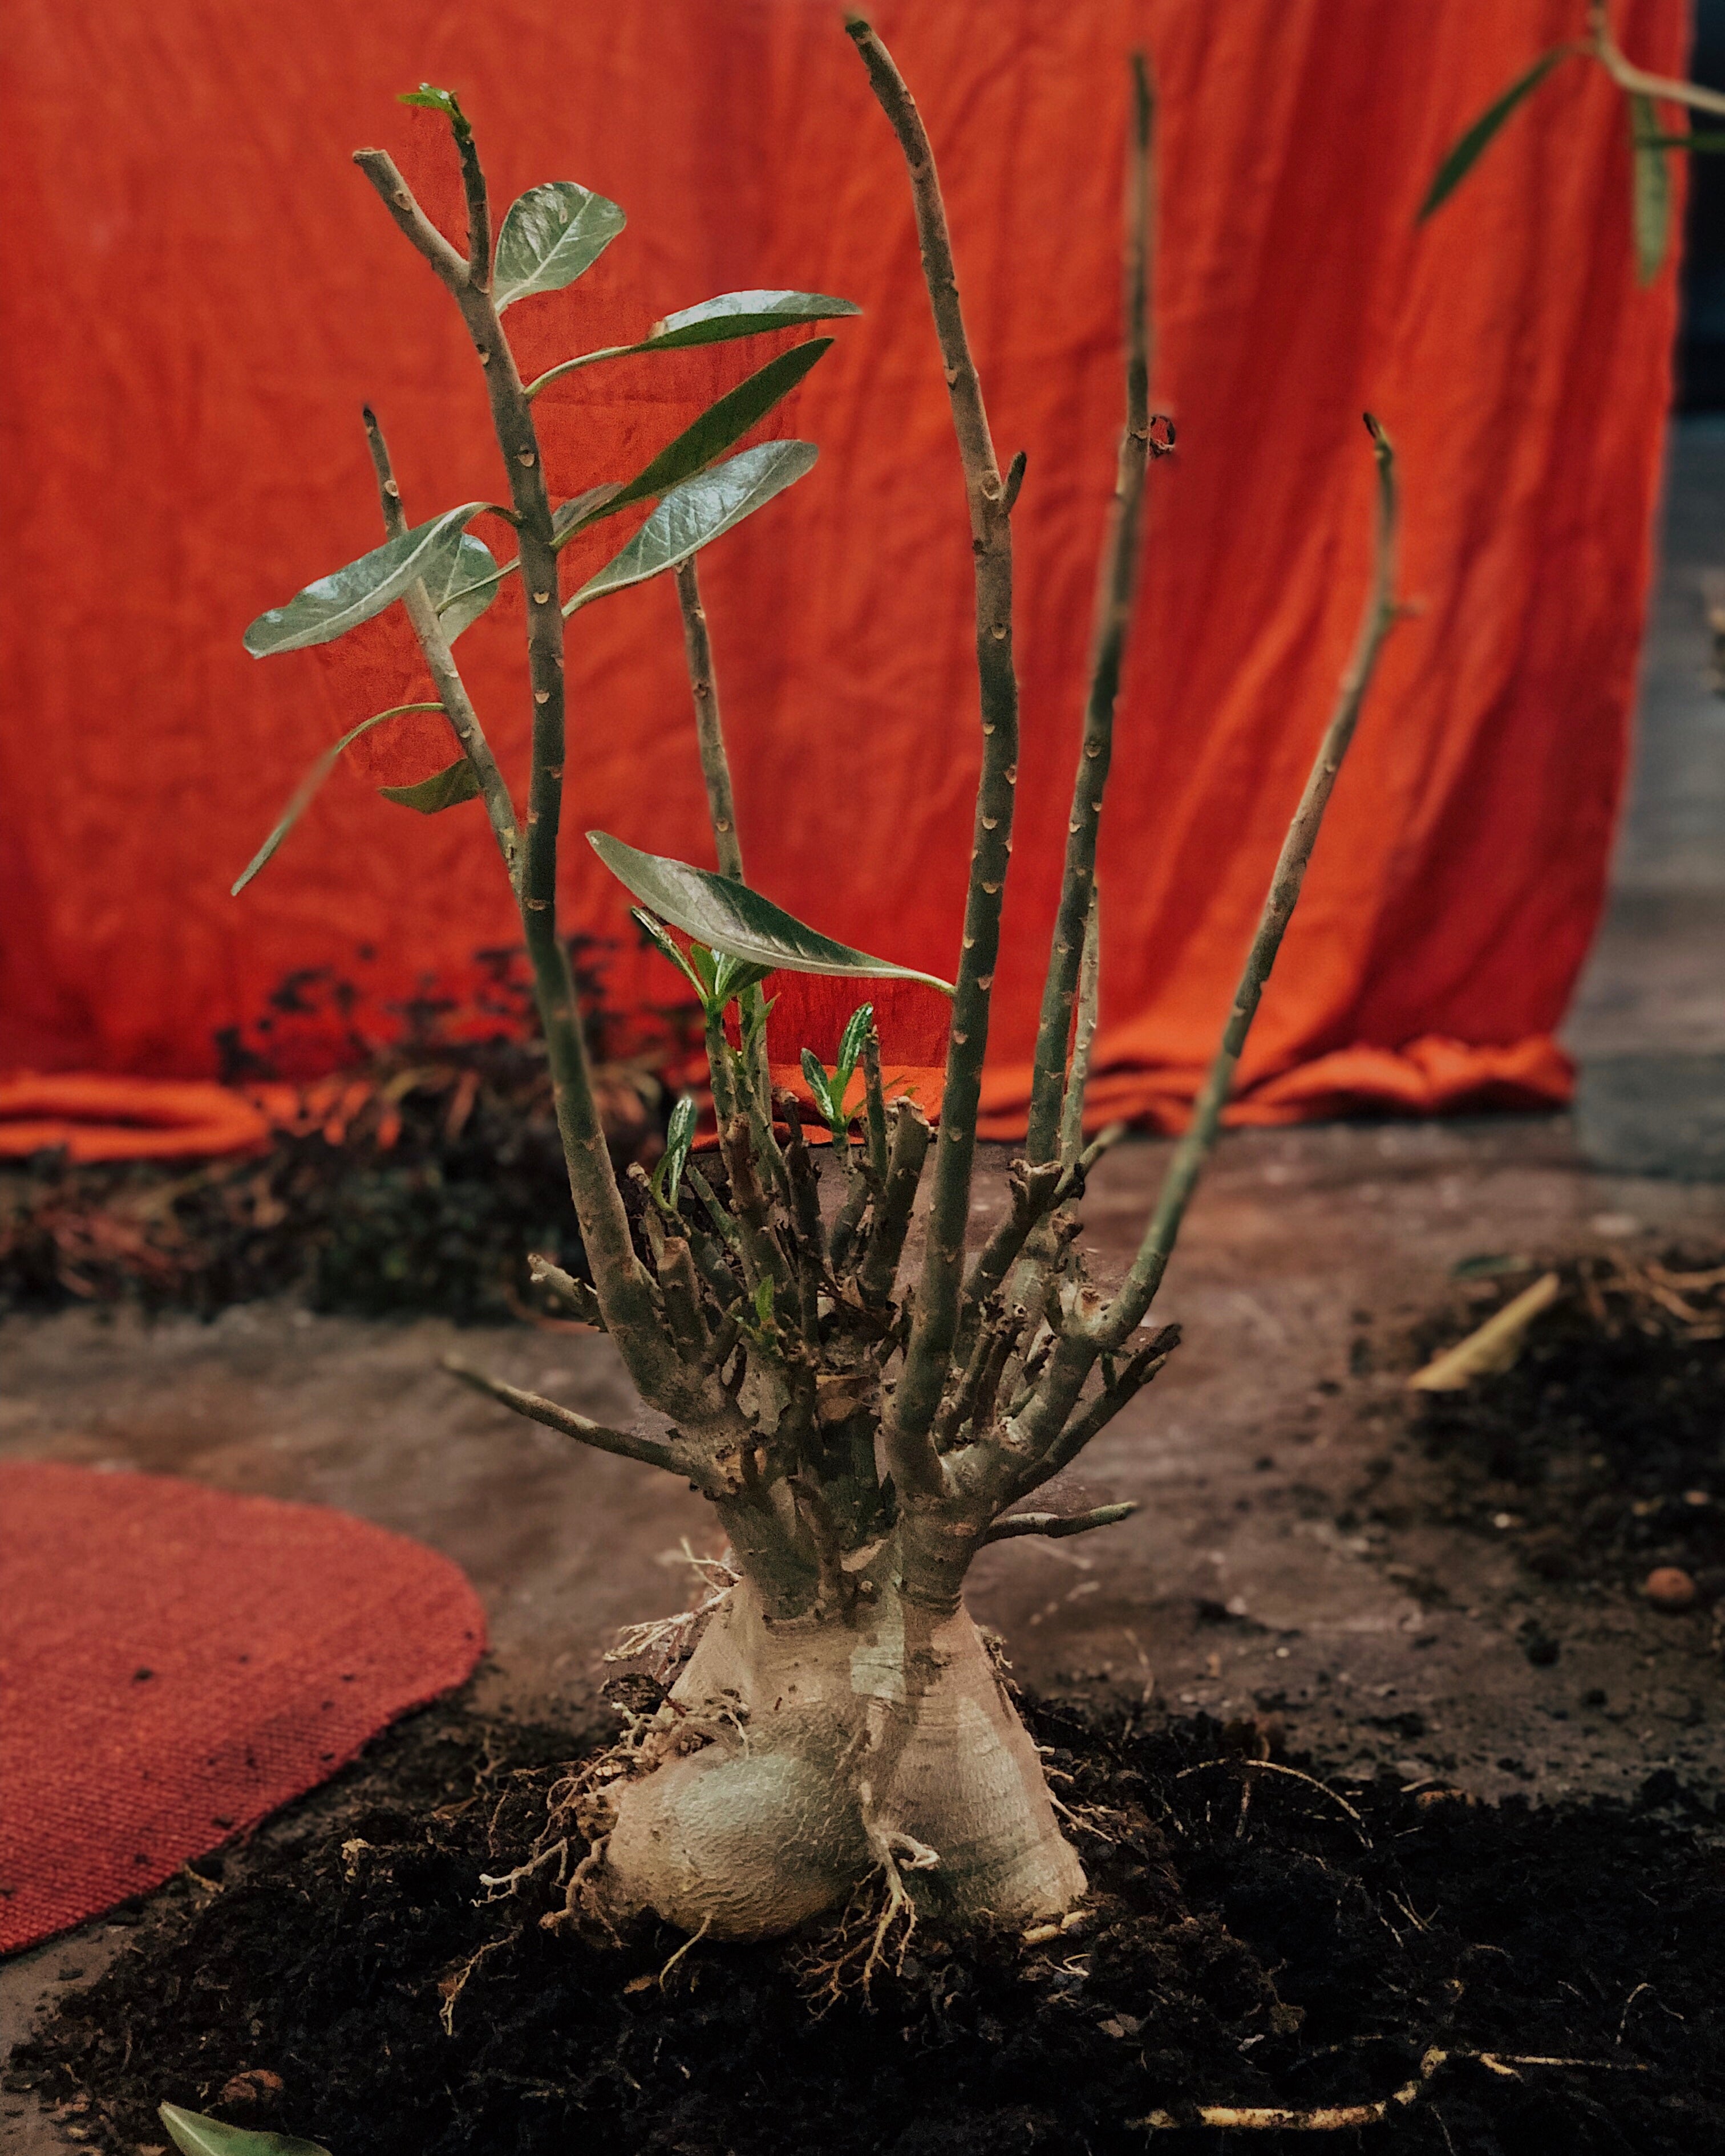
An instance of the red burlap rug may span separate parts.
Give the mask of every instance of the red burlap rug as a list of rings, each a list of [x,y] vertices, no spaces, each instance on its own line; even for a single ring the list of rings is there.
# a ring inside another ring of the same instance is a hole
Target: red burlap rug
[[[182,1480],[44,1464],[0,1465],[0,1953],[33,1944],[170,1876],[182,1866],[330,1776],[389,1721],[463,1681],[484,1646],[484,1612],[454,1564],[415,1543],[332,1510],[221,1493]]]

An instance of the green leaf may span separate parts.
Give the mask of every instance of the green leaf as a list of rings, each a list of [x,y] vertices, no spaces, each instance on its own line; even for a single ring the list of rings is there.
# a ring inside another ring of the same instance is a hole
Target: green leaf
[[[675,1209],[683,1172],[690,1156],[696,1124],[697,1111],[694,1095],[686,1092],[680,1096],[672,1111],[666,1134],[665,1150],[660,1163],[668,1208]]]
[[[1690,131],[1676,133],[1637,134],[1637,145],[1641,147],[1686,151],[1701,153],[1716,153],[1725,150],[1725,132]]]
[[[430,589],[448,590],[455,565],[462,560],[460,544],[465,524],[490,506],[483,501],[463,504],[397,536],[356,561],[305,588],[283,607],[265,611],[246,630],[243,644],[251,655],[260,658],[328,643],[382,612],[418,579]]]
[[[1651,145],[1659,132],[1656,109],[1651,98],[1636,93],[1628,97],[1632,144],[1632,222],[1639,280],[1645,287],[1656,276],[1664,262],[1670,242],[1671,199],[1671,176],[1667,151]]]
[[[482,788],[469,760],[465,756],[427,779],[408,786],[383,786],[377,789],[385,799],[429,816],[478,797]]]
[[[556,379],[591,365],[620,357],[742,338],[806,322],[853,316],[862,311],[855,304],[833,295],[773,290],[728,292],[669,316],[649,336],[634,343],[601,348],[579,355],[553,367],[530,384],[526,393],[531,400]]]
[[[952,985],[932,975],[868,956],[816,932],[747,886],[678,860],[640,851],[601,831],[588,831],[588,837],[603,862],[645,907],[712,947],[767,968],[837,977],[891,978],[921,981],[952,996]]]
[[[670,490],[634,537],[563,605],[566,617],[597,599],[672,569],[758,509],[810,470],[819,454],[813,444],[778,441],[747,450]]]
[[[230,896],[237,896],[266,865],[334,767],[344,749],[370,728],[387,720],[408,712],[443,711],[441,702],[416,702],[393,707],[362,721],[323,752],[301,780],[280,819],[244,871],[231,886]]]
[[[560,547],[575,531],[600,520],[600,512],[605,510],[623,490],[623,482],[612,482],[593,486],[562,503],[552,514],[554,542]]]
[[[801,1066],[804,1078],[817,1107],[823,1118],[829,1126],[834,1125],[838,1116],[833,1093],[824,1067],[811,1049],[805,1047],[801,1052]]]
[[[848,1021],[839,1044],[834,1075],[837,1094],[842,1101],[874,1024],[874,1006],[870,1002],[859,1007]]]
[[[773,1315],[773,1288],[772,1280],[768,1276],[758,1282],[753,1296],[753,1306],[757,1324],[765,1327]]]
[[[446,572],[435,585],[428,580],[427,588],[445,639],[451,644],[488,608],[495,598],[504,572],[483,542],[465,531],[449,557]]]
[[[493,273],[493,301],[499,313],[522,297],[563,289],[580,277],[624,227],[625,213],[617,204],[572,182],[556,182],[536,186],[520,197],[506,213],[498,239]]]
[[[662,495],[712,464],[797,386],[834,342],[831,338],[816,338],[776,357],[714,403],[614,495],[570,526],[558,538],[559,547],[578,531],[637,502]]]
[[[171,2138],[183,2156],[329,2156],[321,2144],[295,2136],[233,2126],[210,2117],[162,2102],[157,2112]]]
[[[631,917],[660,952],[678,968],[694,987],[705,1008],[710,995],[710,983],[704,981],[691,961],[652,914],[639,907],[630,908]]]
[[[472,130],[454,92],[423,82],[416,90],[398,94],[398,100],[407,105],[431,110],[440,113],[449,119],[458,141],[471,140]]]
[[[636,349],[648,350],[726,341],[797,323],[858,316],[862,311],[855,303],[833,295],[779,290],[749,290],[720,294],[692,307],[667,315],[654,334]]]
[[[720,955],[714,970],[713,992],[716,1001],[721,1009],[731,1001],[763,983],[773,968],[738,959],[727,953]]]
[[[1455,143],[1441,163],[1417,215],[1419,223],[1427,219],[1452,192],[1515,110],[1560,63],[1584,49],[1577,44],[1566,44],[1548,50],[1470,126]]]

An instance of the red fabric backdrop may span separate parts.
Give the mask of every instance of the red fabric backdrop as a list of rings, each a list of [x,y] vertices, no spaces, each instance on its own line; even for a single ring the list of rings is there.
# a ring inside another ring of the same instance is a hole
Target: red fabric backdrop
[[[215,1029],[252,1019],[290,968],[328,965],[384,1002],[427,975],[459,985],[478,947],[511,941],[511,916],[477,807],[422,822],[370,790],[448,760],[438,719],[375,735],[242,900],[226,888],[321,746],[417,680],[394,628],[260,666],[239,649],[246,621],[379,537],[357,408],[377,404],[414,516],[501,485],[470,352],[452,308],[347,160],[356,144],[385,143],[449,227],[459,207],[441,123],[393,101],[421,77],[457,85],[476,123],[499,205],[540,179],[574,177],[622,202],[631,226],[574,293],[523,303],[509,320],[533,367],[731,286],[787,285],[847,294],[862,305],[784,422],[822,446],[813,476],[706,557],[706,578],[752,879],[825,930],[938,973],[952,968],[977,756],[966,526],[900,160],[831,8],[719,0],[450,9],[414,0],[280,0],[270,9],[14,0],[1,103],[8,149],[0,367],[8,521],[0,1066],[206,1075]],[[1673,310],[1671,274],[1640,292],[1630,266],[1622,104],[1592,69],[1560,70],[1431,226],[1414,213],[1442,148],[1537,49],[1577,31],[1580,0],[975,0],[880,9],[942,156],[968,309],[1001,450],[1030,455],[1017,526],[1024,733],[1017,848],[988,1100],[1003,1132],[1018,1111],[1058,875],[1098,543],[1119,410],[1117,244],[1125,51],[1147,44],[1163,97],[1156,404],[1178,419],[1180,454],[1158,470],[1101,867],[1106,926],[1099,1101],[1110,1111],[1175,1111],[1206,1057],[1362,603],[1370,530],[1369,404],[1399,439],[1408,510],[1403,588],[1422,610],[1394,637],[1243,1073],[1249,1114],[1562,1095],[1564,1067],[1550,1043],[1599,907],[1642,616]],[[627,939],[621,903],[578,834],[597,824],[655,849],[710,860],[672,593],[661,580],[583,614],[573,633],[566,923]],[[585,373],[542,403],[555,491],[624,473],[771,346]],[[518,770],[525,731],[516,601],[506,599],[460,646],[493,738]],[[1619,34],[1646,65],[1681,64],[1683,0],[1627,0]],[[890,1055],[932,1060],[942,1012],[921,991],[884,996]],[[822,1044],[845,998],[795,984],[779,1020]],[[665,996],[662,968],[625,945],[611,971],[617,1000]]]

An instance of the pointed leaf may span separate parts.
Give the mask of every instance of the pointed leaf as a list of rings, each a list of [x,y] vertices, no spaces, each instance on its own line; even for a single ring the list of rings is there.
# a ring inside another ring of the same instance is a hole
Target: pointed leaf
[[[453,91],[422,82],[415,90],[399,94],[398,100],[406,105],[440,112],[449,120],[457,140],[471,140],[472,128]]]
[[[258,658],[328,643],[385,610],[418,579],[437,589],[447,589],[465,524],[490,506],[482,501],[463,504],[394,538],[354,562],[305,588],[283,607],[265,611],[249,625],[244,638],[244,649]]]
[[[686,1092],[680,1096],[670,1117],[662,1163],[667,1203],[673,1210],[676,1206],[681,1178],[691,1152],[696,1122],[696,1103],[693,1095]]]
[[[634,503],[662,495],[712,464],[797,386],[834,342],[831,338],[816,338],[779,356],[720,398],[608,501],[576,521],[558,539],[559,547],[582,529]]]
[[[930,974],[873,957],[818,933],[747,886],[673,859],[644,853],[601,831],[587,834],[601,860],[645,906],[710,947],[768,968],[836,977],[890,978],[921,981],[952,995],[951,985]]]
[[[479,797],[481,788],[471,764],[465,756],[427,779],[408,786],[383,786],[377,789],[384,798],[428,816]]]
[[[1662,266],[1669,246],[1671,204],[1671,182],[1667,151],[1652,145],[1660,132],[1656,110],[1652,99],[1638,94],[1629,96],[1632,147],[1632,222],[1639,280],[1644,286],[1652,281]]]
[[[508,210],[499,236],[493,272],[493,300],[499,313],[524,296],[563,289],[580,277],[624,227],[626,215],[617,204],[573,182],[548,182],[526,192]]]
[[[653,335],[636,349],[645,350],[726,341],[799,322],[855,316],[862,311],[855,303],[829,295],[775,290],[749,290],[721,294],[691,307],[667,315]]]
[[[737,959],[727,953],[720,956],[714,970],[714,996],[721,1007],[759,984],[767,978],[773,968]]]
[[[563,605],[567,616],[594,600],[674,568],[753,512],[810,470],[819,454],[814,444],[780,441],[745,451],[670,491],[633,539]]]
[[[555,542],[561,547],[565,537],[598,519],[598,512],[606,508],[623,490],[623,482],[611,482],[594,486],[562,503],[553,513],[552,526]]]
[[[834,1122],[836,1113],[833,1093],[824,1067],[812,1050],[805,1047],[801,1052],[801,1066],[803,1076],[819,1111],[829,1126]]]
[[[668,316],[650,336],[634,343],[601,348],[577,356],[552,368],[529,385],[526,394],[532,398],[555,380],[589,366],[616,358],[714,342],[733,341],[801,323],[857,316],[862,311],[855,304],[833,295],[775,290],[729,292]]]
[[[484,542],[470,533],[464,532],[449,560],[447,569],[437,583],[427,579],[427,589],[439,615],[439,625],[450,644],[494,603],[505,572]]]
[[[857,1008],[848,1021],[840,1041],[834,1075],[835,1088],[841,1101],[860,1058],[875,1018],[874,1007],[870,1002]]]
[[[409,712],[443,711],[441,703],[416,702],[391,708],[360,722],[324,752],[301,780],[273,829],[229,891],[235,896],[265,867],[334,767],[344,749],[370,728],[390,718]]]
[[[1517,106],[1523,102],[1556,66],[1584,49],[1568,43],[1547,51],[1471,125],[1453,146],[1440,165],[1419,212],[1418,222],[1427,219],[1450,194]]]
[[[162,2102],[157,2112],[167,2133],[184,2156],[329,2156],[321,2144],[295,2136],[232,2126],[210,2117]]]

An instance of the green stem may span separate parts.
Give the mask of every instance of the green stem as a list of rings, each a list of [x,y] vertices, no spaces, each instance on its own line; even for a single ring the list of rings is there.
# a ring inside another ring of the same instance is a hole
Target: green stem
[[[910,176],[923,269],[949,394],[971,523],[976,599],[976,643],[983,748],[963,938],[950,1029],[924,1260],[911,1334],[882,1445],[900,1489],[941,1487],[941,1466],[929,1435],[948,1373],[957,1332],[981,1087],[1011,843],[1018,760],[1019,693],[1013,655],[1013,558],[1006,495],[962,311],[947,223],[932,148],[917,107],[889,53],[865,20],[852,16],[846,24],[906,158]]]

